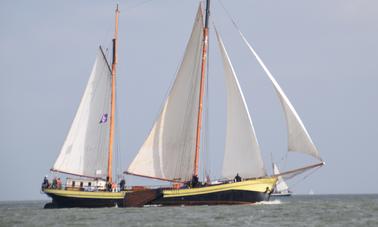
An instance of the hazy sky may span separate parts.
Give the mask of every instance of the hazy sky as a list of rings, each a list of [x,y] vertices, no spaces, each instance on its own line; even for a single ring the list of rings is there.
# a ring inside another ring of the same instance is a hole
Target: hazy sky
[[[377,193],[378,153],[377,145],[378,137],[378,2],[374,0],[319,0],[313,1],[291,0],[282,1],[270,0],[223,0],[225,5],[278,81],[301,117],[327,165],[301,182],[302,176],[288,182],[296,193],[307,193],[311,189],[317,193]],[[0,95],[1,110],[0,129],[0,178],[3,184],[0,190],[0,200],[47,199],[39,191],[43,176],[49,172],[61,148],[81,98],[100,44],[109,48],[113,32],[115,1],[25,1],[1,0],[0,5]],[[118,77],[118,142],[117,171],[125,170],[149,132],[173,80],[190,34],[198,4],[198,0],[153,0],[134,8],[145,1],[141,0],[120,1],[120,29]],[[246,48],[217,1],[213,0],[211,16],[223,38],[237,73],[248,104],[267,169],[271,171],[270,152],[284,170],[317,161],[295,153],[288,154],[286,161],[280,161],[286,154],[287,147],[285,122],[280,104],[268,79]],[[224,142],[225,98],[223,70],[212,30],[210,47],[208,156],[211,175],[215,178],[220,176]],[[129,183],[151,183],[135,178],[128,178]]]

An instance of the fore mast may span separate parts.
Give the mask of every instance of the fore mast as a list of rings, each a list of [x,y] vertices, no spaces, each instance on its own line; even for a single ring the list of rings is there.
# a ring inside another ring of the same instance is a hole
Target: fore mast
[[[113,58],[111,70],[112,81],[111,84],[111,103],[110,124],[110,129],[108,155],[108,164],[107,179],[107,183],[112,183],[113,181],[112,175],[113,175],[112,171],[113,153],[114,134],[115,106],[115,96],[116,88],[115,90],[116,70],[117,59],[118,31],[118,22],[119,14],[120,12],[118,8],[118,3],[115,12],[115,29],[113,41]]]

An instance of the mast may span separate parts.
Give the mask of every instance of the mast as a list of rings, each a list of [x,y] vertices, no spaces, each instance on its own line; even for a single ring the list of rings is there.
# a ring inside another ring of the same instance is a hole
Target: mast
[[[272,170],[273,174],[275,174],[274,171],[274,164],[275,164],[273,160],[273,156],[271,152],[270,154],[272,166]]]
[[[199,161],[200,139],[201,134],[202,120],[203,101],[204,87],[205,78],[206,70],[207,57],[208,39],[208,25],[210,10],[210,0],[206,0],[206,9],[205,22],[205,26],[203,30],[204,38],[203,43],[202,60],[201,73],[200,88],[199,101],[198,118],[197,122],[196,141],[196,147],[194,165],[194,171],[193,175],[198,177]]]
[[[118,28],[118,20],[119,14],[120,12],[118,8],[118,3],[115,12],[115,31],[113,40],[113,54],[112,69],[111,67],[112,73],[112,80],[111,103],[110,124],[109,146],[108,151],[108,165],[107,180],[108,182],[112,182],[112,168],[113,152],[114,132],[114,128],[115,100],[115,91],[116,93],[115,86],[116,74],[117,54],[117,50]]]

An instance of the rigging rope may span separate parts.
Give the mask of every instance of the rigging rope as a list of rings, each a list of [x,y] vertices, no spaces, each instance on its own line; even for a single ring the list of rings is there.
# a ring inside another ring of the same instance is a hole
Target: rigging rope
[[[240,32],[240,30],[238,26],[227,9],[226,8],[223,3],[222,0],[218,0],[218,1],[225,12],[230,20],[238,31]]]
[[[129,13],[137,8],[139,8],[141,6],[153,1],[154,0],[146,0],[144,1],[143,1],[134,5],[130,7],[127,7],[125,11],[125,13]]]
[[[316,172],[321,166],[317,167],[310,171],[308,174],[304,175],[304,177],[293,183],[293,185],[289,188],[293,188],[295,187],[300,183],[302,182],[307,178]]]

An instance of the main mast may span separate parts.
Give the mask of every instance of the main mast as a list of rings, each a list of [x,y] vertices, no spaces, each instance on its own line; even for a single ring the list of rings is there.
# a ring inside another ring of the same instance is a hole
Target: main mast
[[[112,71],[111,94],[111,103],[110,124],[110,135],[109,139],[108,158],[108,165],[107,180],[108,182],[112,182],[112,164],[113,152],[114,132],[114,128],[115,100],[115,91],[116,93],[115,86],[116,74],[117,54],[117,50],[118,28],[118,20],[119,14],[120,12],[118,8],[118,3],[115,12],[115,31],[113,41],[113,52]]]
[[[196,147],[194,165],[194,171],[193,175],[198,177],[199,161],[200,139],[201,136],[202,118],[203,102],[204,86],[206,70],[207,57],[208,41],[208,25],[210,10],[210,0],[206,0],[206,9],[205,22],[205,26],[203,30],[203,47],[202,56],[201,77],[200,86],[199,103],[198,118],[197,122],[196,141]]]

